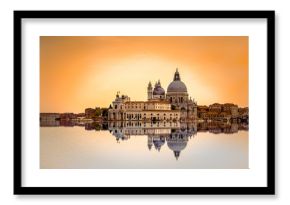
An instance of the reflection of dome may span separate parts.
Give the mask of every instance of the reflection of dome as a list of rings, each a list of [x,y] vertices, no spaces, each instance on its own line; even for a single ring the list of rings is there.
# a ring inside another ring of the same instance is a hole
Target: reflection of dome
[[[174,79],[169,85],[167,89],[167,92],[177,92],[181,93],[183,92],[187,93],[187,89],[185,84],[180,80],[180,76],[178,71],[177,69],[174,75]]]
[[[112,132],[113,136],[115,136],[118,143],[120,139],[123,140],[128,140],[130,137],[126,135],[121,131],[123,130],[115,129],[117,130],[113,130]]]
[[[174,152],[174,155],[177,161],[178,157],[179,158],[180,153],[184,148],[185,150],[185,148],[187,144],[187,140],[181,139],[169,139],[171,138],[167,139],[167,144],[170,149]]]
[[[151,150],[152,146],[152,144],[148,144],[148,149]]]
[[[179,151],[183,150],[186,146],[187,145],[187,141],[183,140],[174,140],[168,139],[167,142],[168,147],[173,151]]]
[[[161,146],[165,144],[165,139],[163,138],[159,138],[161,139],[153,139],[153,143],[156,150],[160,151],[161,147]]]

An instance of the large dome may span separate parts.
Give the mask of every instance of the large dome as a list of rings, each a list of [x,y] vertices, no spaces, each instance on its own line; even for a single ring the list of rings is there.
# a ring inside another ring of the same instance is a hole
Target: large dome
[[[172,92],[187,93],[187,89],[185,84],[180,80],[180,76],[178,71],[177,69],[174,75],[174,79],[169,85],[167,89],[167,92]]]
[[[187,89],[185,84],[181,81],[174,81],[170,83],[167,89],[167,92],[187,92]]]

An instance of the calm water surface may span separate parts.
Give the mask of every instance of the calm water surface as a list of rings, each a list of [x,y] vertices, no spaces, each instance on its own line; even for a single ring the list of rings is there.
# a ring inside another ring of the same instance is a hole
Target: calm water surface
[[[122,123],[111,123],[106,125],[51,122],[41,123],[40,132],[40,168],[45,169],[125,169],[190,169],[244,169],[248,168],[248,126],[244,124],[210,123],[195,124],[175,123],[130,123],[126,122]]]

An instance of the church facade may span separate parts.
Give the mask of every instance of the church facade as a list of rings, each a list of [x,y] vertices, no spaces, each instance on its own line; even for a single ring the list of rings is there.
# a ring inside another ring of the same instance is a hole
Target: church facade
[[[160,81],[155,82],[154,89],[150,81],[147,87],[147,101],[131,101],[129,97],[125,95],[122,95],[118,92],[115,99],[112,103],[108,112],[108,120],[111,121],[194,121],[197,117],[197,104],[188,94],[186,85],[181,81],[180,75],[177,69],[174,75],[173,81],[169,84],[167,88],[167,93],[162,87]]]

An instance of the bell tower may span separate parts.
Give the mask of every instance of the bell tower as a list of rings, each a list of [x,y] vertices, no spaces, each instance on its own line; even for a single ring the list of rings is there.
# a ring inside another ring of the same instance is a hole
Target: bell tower
[[[153,93],[152,88],[153,90],[151,82],[151,80],[148,84],[147,90],[147,94],[148,98],[147,96],[148,100],[152,99],[152,93],[153,95],[152,91]]]

